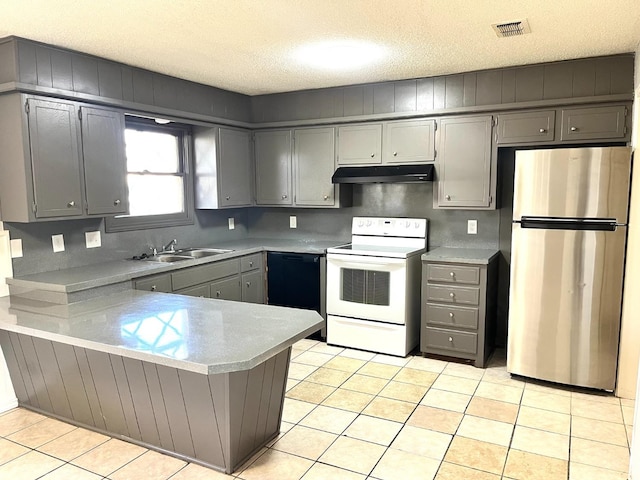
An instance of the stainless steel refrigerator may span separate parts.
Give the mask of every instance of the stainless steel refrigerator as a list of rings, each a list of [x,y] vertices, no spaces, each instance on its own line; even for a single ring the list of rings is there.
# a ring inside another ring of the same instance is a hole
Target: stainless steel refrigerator
[[[511,373],[564,384],[608,390],[614,390],[616,376],[629,197],[631,150],[627,147],[571,148],[517,151],[515,167],[508,333],[507,370]]]

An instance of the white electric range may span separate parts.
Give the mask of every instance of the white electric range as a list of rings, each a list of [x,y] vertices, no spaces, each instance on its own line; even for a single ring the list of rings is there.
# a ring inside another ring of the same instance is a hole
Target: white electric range
[[[406,218],[354,217],[352,223],[352,243],[327,249],[327,344],[342,346],[405,357],[419,343],[421,263],[420,255],[426,251],[426,242],[428,235],[428,219]]]

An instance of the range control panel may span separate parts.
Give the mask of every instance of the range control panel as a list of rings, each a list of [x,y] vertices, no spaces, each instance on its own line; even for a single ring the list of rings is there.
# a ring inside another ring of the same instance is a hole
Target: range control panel
[[[421,218],[395,218],[373,217],[354,217],[352,221],[352,235],[383,236],[413,238],[422,238],[426,237],[428,220]]]

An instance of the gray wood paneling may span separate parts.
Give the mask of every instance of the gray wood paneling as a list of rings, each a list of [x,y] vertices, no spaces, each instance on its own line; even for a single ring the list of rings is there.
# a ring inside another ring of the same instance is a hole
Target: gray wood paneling
[[[58,363],[59,369],[64,387],[70,407],[73,420],[89,425],[94,425],[93,418],[78,363],[73,347],[55,342],[53,345],[54,352]]]
[[[120,68],[122,83],[122,100],[129,102],[134,102],[133,77],[133,69],[130,67],[122,65]]]
[[[73,84],[72,63],[71,54],[64,51],[52,49],[50,53],[52,74],[52,86],[57,89],[64,90],[73,90]]]
[[[18,42],[18,69],[19,81],[23,83],[37,85],[36,53],[36,44],[24,42]]]
[[[435,77],[434,80],[434,90],[433,88],[434,96],[433,104],[435,109],[444,109],[446,105],[446,81],[445,77]]]
[[[266,427],[266,433],[270,432],[279,431],[279,426],[281,421],[283,404],[282,400],[285,393],[286,381],[290,360],[291,348],[286,349],[275,357],[274,380],[271,386],[269,405],[269,410]]]
[[[594,61],[590,60],[581,60],[573,63],[572,88],[572,96],[579,97],[593,96],[595,94],[596,74],[596,65]]]
[[[5,358],[11,381],[17,398],[19,402],[24,403],[28,402],[28,398],[22,374],[19,367],[18,363],[8,332],[4,331],[0,331],[0,345]]]
[[[426,78],[424,79],[418,79],[416,83],[417,94],[417,98],[416,105],[417,111],[428,111],[434,109],[434,86],[432,78]]]
[[[83,384],[89,402],[89,406],[93,419],[92,425],[100,429],[105,430],[107,429],[104,417],[103,417],[98,396],[93,378],[87,357],[85,349],[73,347],[78,363],[78,367],[80,371]]]
[[[13,350],[17,360],[21,375],[23,379],[29,404],[39,407],[39,405],[31,377],[29,374],[27,366],[18,335],[14,333],[9,333],[9,336]]]
[[[514,103],[516,100],[516,69],[507,69],[502,72],[502,82],[501,99],[501,103]]]
[[[48,87],[52,87],[53,84],[52,79],[52,66],[51,62],[50,49],[40,46],[36,46],[36,68],[39,86]]]
[[[94,95],[99,95],[99,84],[97,59],[83,55],[73,55],[72,58],[73,85],[76,92]]]
[[[217,429],[219,433],[222,443],[222,451],[227,465],[233,465],[232,460],[232,446],[231,437],[232,439],[231,419],[230,414],[232,407],[229,400],[231,393],[231,374],[228,373],[223,375],[209,375],[208,380],[210,393],[216,414]]]
[[[629,89],[628,83],[630,78],[633,78],[634,74],[634,66],[632,62],[624,62],[616,61],[615,57],[613,58],[609,58],[608,63],[610,66],[610,94],[620,94],[627,93]]]
[[[154,415],[160,438],[160,447],[171,451],[175,449],[167,415],[165,404],[162,395],[163,393],[161,388],[156,366],[143,361],[143,366],[153,410]]]
[[[31,337],[21,335],[18,337],[24,356],[28,372],[28,373],[32,381],[39,408],[46,411],[53,411],[52,405],[46,385],[44,377],[40,368],[36,351]]]
[[[240,440],[238,453],[241,458],[248,455],[253,451],[259,410],[263,384],[262,379],[264,378],[265,364],[263,363],[249,370],[249,375],[247,381],[246,392],[244,400],[243,414],[241,426]]]
[[[560,62],[544,66],[543,95],[543,99],[571,98],[573,95],[573,70],[574,66],[568,62]]]
[[[54,352],[52,342],[48,340],[34,338],[33,343],[37,353],[38,359],[54,413],[63,417],[72,418],[72,413],[67,395],[58,365],[57,359]]]
[[[373,85],[373,114],[390,113],[394,112],[394,83],[383,83],[379,84]]]
[[[98,87],[101,96],[120,100],[124,100],[123,93],[123,86],[122,69],[118,64],[108,61],[102,60],[98,62]]]
[[[477,73],[469,73],[463,75],[463,106],[476,106],[477,77]]]
[[[128,431],[128,436],[137,440],[142,440],[141,434],[139,428],[129,383],[125,370],[122,357],[114,355],[109,355],[122,407]]]
[[[270,414],[272,414],[269,408],[274,377],[274,373],[276,362],[275,357],[273,357],[264,364],[264,369],[261,394],[258,409],[256,424],[255,438],[253,447],[255,448],[267,439],[268,435],[267,428],[267,422]]]
[[[407,112],[416,111],[417,99],[417,80],[408,80],[406,81],[399,81],[394,83],[394,112]]]
[[[86,350],[87,359],[90,367],[100,406],[100,411],[104,418],[107,431],[127,436],[129,434],[111,362],[108,354],[90,350]]]
[[[488,70],[490,71],[476,72],[476,105],[491,105],[500,104],[502,100],[502,94],[503,72],[499,70]]]
[[[242,371],[238,372],[233,372],[228,375],[229,400],[228,411],[229,425],[237,426],[242,424],[243,416],[243,408],[245,401],[249,371]],[[241,459],[236,455],[239,450],[241,443],[241,428],[233,428],[228,432],[229,438],[230,450],[231,454],[230,463],[232,464]]]
[[[539,65],[516,69],[516,85],[515,102],[523,102],[543,100],[544,67]]]
[[[458,108],[463,106],[464,90],[464,75],[453,75],[445,77],[445,108]]]
[[[596,59],[595,64],[596,75],[595,80],[595,95],[607,95],[611,93],[611,83],[610,66],[608,58],[602,58],[600,59]]]
[[[0,43],[0,84],[3,83],[14,82],[18,78],[17,67],[17,59],[15,45],[13,41],[8,40]]]
[[[179,377],[182,388],[190,430],[196,457],[214,464],[228,466],[223,454],[222,441],[218,427],[217,416],[224,417],[224,411],[216,413],[207,376],[185,371],[179,371]]]
[[[364,92],[363,87],[358,85],[359,86],[348,87],[344,88],[343,92],[344,96],[344,116],[355,116],[364,114]]]
[[[156,74],[152,76],[153,88],[153,101],[155,105],[164,107],[177,109],[179,106],[177,98],[177,85],[173,78],[162,75]]]
[[[152,75],[150,72],[139,69],[133,69],[132,75],[133,81],[133,90],[134,102],[149,105],[153,105],[153,82]]]
[[[149,388],[148,388],[142,361],[128,358],[123,358],[123,363],[128,381],[132,400],[134,405],[140,436],[142,441],[153,445],[161,445],[157,426],[151,401]]]
[[[176,369],[158,365],[156,367],[161,387],[174,446],[174,451],[193,457],[195,453],[192,440],[184,401],[177,371]]]

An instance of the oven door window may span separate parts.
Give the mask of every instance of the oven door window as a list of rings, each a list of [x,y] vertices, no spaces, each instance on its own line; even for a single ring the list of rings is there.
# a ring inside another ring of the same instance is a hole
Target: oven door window
[[[390,306],[390,272],[347,268],[341,268],[341,300],[356,303],[369,305]]]

